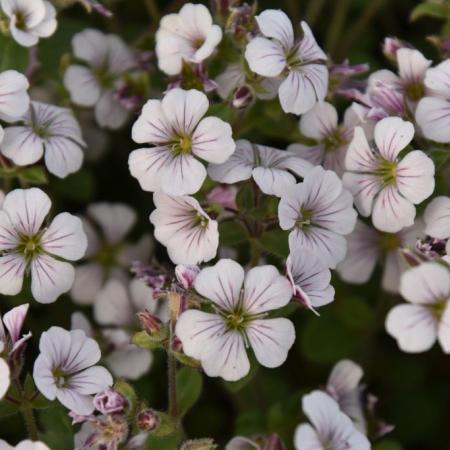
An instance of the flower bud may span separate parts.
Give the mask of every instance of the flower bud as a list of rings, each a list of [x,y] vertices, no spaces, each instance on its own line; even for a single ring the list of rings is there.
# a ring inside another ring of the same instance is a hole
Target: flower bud
[[[139,412],[136,419],[139,430],[146,432],[150,432],[154,430],[159,427],[160,423],[160,417],[158,413],[152,409],[148,408]]]
[[[186,290],[192,288],[193,285],[197,276],[200,271],[200,267],[193,265],[184,265],[178,264],[175,269],[175,275],[178,283]]]
[[[397,51],[401,48],[413,48],[413,46],[409,43],[396,37],[386,37],[383,43],[382,51],[386,58],[393,63],[397,63],[397,59],[396,55]]]
[[[239,45],[246,45],[249,36],[256,35],[257,31],[257,26],[255,18],[256,10],[256,1],[251,6],[245,3],[241,6],[233,7],[230,8],[230,13],[227,20],[225,30],[234,40]]]
[[[157,267],[152,266],[148,266],[139,261],[134,261],[131,266],[131,272],[135,274],[138,279],[142,281],[148,286],[154,290],[154,294],[159,294],[163,293],[168,280],[167,274],[161,270]]]
[[[127,405],[127,400],[121,395],[111,388],[108,388],[103,391],[95,395],[93,402],[96,409],[101,413],[106,415],[111,414],[117,414],[122,413]]]
[[[253,94],[251,90],[248,86],[242,86],[238,88],[237,88],[233,95],[232,104],[233,107],[239,109],[243,109],[250,105],[253,100]]]
[[[162,321],[156,316],[147,310],[136,313],[139,319],[142,327],[148,334],[153,335],[160,332],[162,324]]]
[[[284,447],[283,443],[280,438],[276,433],[272,433],[271,435],[266,438],[265,444],[263,448],[263,450],[284,450],[285,447]]]

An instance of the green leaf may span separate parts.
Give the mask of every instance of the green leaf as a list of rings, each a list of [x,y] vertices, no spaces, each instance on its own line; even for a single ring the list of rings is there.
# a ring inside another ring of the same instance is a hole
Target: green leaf
[[[1,402],[0,400],[0,418],[2,418],[10,416],[15,414],[19,412],[19,410],[18,405],[16,405],[6,400],[2,400]]]
[[[154,436],[154,434],[150,434],[146,442],[145,446],[146,450],[172,450],[176,449],[181,437],[179,432],[175,432],[171,434],[163,437]]]
[[[367,300],[361,297],[351,296],[342,298],[339,301],[339,308],[337,308],[337,315],[342,323],[353,329],[363,331],[372,329],[375,323],[375,317],[374,312],[367,301]]]
[[[40,428],[45,431],[40,434],[40,439],[45,443],[53,450],[66,450],[73,447],[73,433],[74,431],[69,417],[65,408],[60,405],[53,406],[55,407],[50,408],[39,414],[39,421],[42,426]]]
[[[247,240],[248,238],[247,232],[239,222],[226,221],[219,223],[219,233],[221,244],[229,246],[238,244]]]
[[[393,440],[389,439],[386,439],[381,441],[374,445],[373,450],[402,450],[402,446],[397,442]]]
[[[29,185],[42,185],[48,183],[48,178],[44,168],[40,166],[32,166],[34,167],[29,167],[22,169],[17,173],[17,177],[19,178],[20,182]]]
[[[178,371],[177,376],[177,391],[178,411],[180,416],[184,416],[199,398],[202,391],[203,380],[201,375],[197,370],[185,367]]]
[[[151,350],[155,349],[162,348],[162,344],[167,337],[167,333],[154,335],[150,335],[145,331],[141,331],[134,334],[132,339],[132,343],[141,348],[146,349],[151,349]]]
[[[93,173],[87,169],[82,169],[82,170],[63,179],[56,179],[52,181],[56,193],[65,199],[72,200],[84,203],[92,200],[95,192],[95,179]]]
[[[422,3],[414,8],[410,15],[410,20],[415,21],[422,17],[432,17],[436,18],[447,19],[449,11],[447,6],[443,4],[429,3]]]
[[[252,362],[250,370],[248,374],[244,377],[237,381],[233,382],[227,382],[223,381],[227,389],[231,392],[236,393],[238,392],[251,382],[255,376],[258,372],[259,368],[259,364],[254,364],[256,363]]]
[[[201,365],[200,361],[188,356],[181,352],[172,352],[172,353],[177,360],[178,361],[182,364],[193,368],[199,368]]]
[[[289,253],[288,232],[284,231],[280,229],[275,229],[263,233],[258,242],[262,249],[267,252],[283,258],[287,257]]]

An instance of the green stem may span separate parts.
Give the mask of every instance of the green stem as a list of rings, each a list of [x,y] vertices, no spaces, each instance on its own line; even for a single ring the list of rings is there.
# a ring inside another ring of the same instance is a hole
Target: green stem
[[[37,441],[39,438],[38,430],[37,425],[31,405],[27,404],[22,407],[21,411],[25,421],[26,426],[29,436],[32,441]]]
[[[167,352],[167,361],[168,369],[167,373],[168,379],[168,412],[170,416],[176,420],[178,415],[177,400],[177,389],[176,378],[177,362],[170,347]],[[170,322],[170,337],[169,341],[171,346],[173,338],[173,333],[174,325],[172,319]]]

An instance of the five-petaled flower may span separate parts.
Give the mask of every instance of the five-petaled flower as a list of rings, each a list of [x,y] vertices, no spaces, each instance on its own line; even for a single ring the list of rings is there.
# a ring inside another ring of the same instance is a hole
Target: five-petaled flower
[[[62,293],[66,292],[71,288],[74,278],[74,269],[72,265],[59,259],[75,261],[83,256],[87,245],[87,241],[80,219],[68,213],[61,213],[56,216],[48,227],[43,227],[43,223],[50,210],[51,204],[50,198],[42,191],[36,188],[13,190],[6,195],[0,214],[0,249],[2,253],[0,257],[0,293],[7,295],[15,295],[22,289],[23,279],[26,272],[31,271],[31,289],[33,296],[39,303],[53,303]]]
[[[412,123],[404,121],[397,117],[388,117],[377,123],[374,132],[374,138],[377,149],[371,148],[362,128],[356,126],[353,139],[348,149],[346,157],[346,172],[343,177],[344,183],[351,191],[355,198],[355,203],[361,215],[366,217],[372,214],[372,224],[381,231],[395,233],[405,227],[413,225],[416,212],[415,205],[420,203],[432,194],[434,187],[434,163],[425,153],[419,150],[414,150],[406,154],[403,158],[399,158],[399,154],[412,140],[414,136],[414,127]]]
[[[22,166],[34,164],[45,154],[45,164],[49,171],[58,177],[63,178],[79,170],[83,160],[83,149],[86,145],[82,137],[80,126],[70,110],[38,102],[31,102],[29,110],[18,124],[6,128],[3,141],[0,146],[2,154],[9,158],[17,165]]]
[[[291,152],[280,150],[270,147],[261,145],[253,144],[246,140],[238,140],[236,143],[236,150],[227,161],[221,164],[209,164],[208,169],[209,176],[214,180],[223,183],[233,184],[245,180],[252,178],[264,194],[271,195],[281,196],[290,186],[295,185],[296,181],[294,174],[299,177],[303,177],[313,167],[310,163]]]
[[[401,278],[400,293],[409,303],[395,306],[389,313],[386,319],[386,331],[396,339],[401,351],[413,353],[427,351],[432,347],[437,339],[444,353],[450,353],[450,273],[448,268],[435,262],[426,262],[405,272]]]
[[[216,256],[219,242],[218,223],[205,212],[195,198],[187,196],[176,197],[157,192],[153,197],[156,208],[150,215],[150,221],[155,227],[154,235],[157,240],[166,246],[170,259],[176,264],[188,264],[193,265],[210,260]]]
[[[278,214],[280,226],[283,230],[291,230],[289,237],[289,247],[291,252],[302,251],[306,249],[317,255],[327,267],[334,268],[346,255],[346,240],[344,236],[350,233],[354,228],[356,222],[357,214],[353,207],[353,197],[343,186],[342,182],[334,172],[324,170],[321,166],[317,166],[305,175],[304,182],[295,185],[283,194],[279,203]]]
[[[292,322],[285,318],[266,318],[267,312],[285,306],[292,298],[292,289],[288,280],[279,274],[276,268],[269,265],[251,268],[245,276],[243,268],[237,263],[228,259],[222,259],[214,266],[203,269],[197,277],[194,283],[195,290],[201,295],[212,302],[213,313],[190,309],[181,314],[176,326],[176,333],[183,345],[183,351],[189,356],[200,360],[206,375],[214,377],[219,376],[228,381],[235,381],[245,376],[251,370],[246,347],[252,348],[259,363],[266,367],[278,367],[286,360],[287,354],[295,339],[295,331]]]
[[[181,73],[184,62],[199,64],[210,56],[222,39],[222,31],[219,26],[213,24],[211,15],[209,11],[204,5],[188,3],[184,5],[178,13],[173,13],[165,16],[161,19],[160,26],[156,34],[156,51],[159,69],[169,75],[177,75]]]
[[[196,157],[212,163],[224,163],[235,150],[235,144],[232,138],[232,130],[229,124],[216,117],[207,117],[202,119],[209,106],[209,101],[205,94],[196,90],[187,91],[177,88],[169,91],[162,100],[150,100],[144,105],[141,115],[133,126],[132,133],[133,140],[138,143],[150,143],[152,147],[138,149],[131,153],[129,159],[129,166],[131,174],[138,180],[143,190],[152,192],[161,191],[170,195],[187,195],[197,193],[206,177],[206,169]]]
[[[285,13],[280,10],[266,10],[255,17],[261,32],[266,37],[256,37],[247,45],[245,56],[251,70],[260,75],[267,77],[279,77],[283,79],[280,85],[278,92],[281,105],[285,112],[292,113],[299,115],[308,111],[319,101],[323,101],[327,93],[328,81],[328,70],[325,64],[327,57],[317,43],[309,27],[305,22],[301,22],[303,37],[297,42],[294,37],[294,32],[291,21]]]
[[[94,410],[93,395],[103,391],[112,384],[113,380],[110,374],[105,368],[95,365],[101,358],[100,348],[95,340],[86,336],[85,331],[77,330],[68,331],[59,327],[52,327],[41,335],[39,346],[40,353],[34,364],[33,376],[36,386],[43,395],[50,400],[58,399],[66,407],[79,415],[90,415]]]

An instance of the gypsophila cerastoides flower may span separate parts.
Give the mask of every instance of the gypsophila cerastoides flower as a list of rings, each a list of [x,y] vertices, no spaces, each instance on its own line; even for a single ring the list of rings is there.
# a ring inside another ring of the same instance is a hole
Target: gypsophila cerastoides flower
[[[133,126],[132,133],[133,140],[138,143],[148,143],[153,147],[142,148],[134,151],[130,154],[129,163],[130,172],[139,182],[143,190],[154,192],[161,191],[170,195],[187,195],[195,193],[199,190],[206,176],[206,169],[197,158],[213,163],[224,163],[235,150],[235,144],[232,138],[232,130],[229,124],[216,117],[210,117],[202,118],[207,111],[209,106],[208,98],[202,92],[195,90],[186,91],[178,88],[169,91],[162,100],[150,100],[144,105],[141,115]]]
[[[433,199],[427,207],[424,214],[425,228],[425,234],[434,238],[441,240],[446,240],[445,249],[447,254],[450,254],[450,198],[448,197],[440,196]]]
[[[36,441],[26,440],[22,441],[15,446],[10,445],[5,442],[7,441],[1,440],[0,441],[0,450],[50,450],[50,448],[42,442],[38,441]]]
[[[294,443],[296,450],[340,450],[344,449],[353,450],[370,450],[371,446],[369,441],[361,432],[357,430],[352,421],[347,415],[340,411],[338,403],[325,393],[320,391],[315,391],[304,396],[302,400],[302,407],[303,411],[312,424],[300,424],[295,431]]]
[[[353,197],[343,186],[342,182],[334,172],[324,170],[321,166],[317,166],[306,175],[303,182],[293,186],[282,195],[278,209],[278,214],[280,226],[283,230],[290,230],[289,239],[290,252],[308,250],[318,255],[326,267],[334,268],[346,255],[346,240],[344,236],[350,233],[354,228],[356,222],[357,214],[353,207]]]
[[[414,353],[428,351],[437,340],[445,353],[450,353],[450,310],[449,306],[450,292],[450,273],[448,268],[434,262],[427,262],[409,270],[402,275],[400,285],[400,293],[408,303],[395,306],[389,313],[386,319],[386,331],[396,339],[401,351]]]
[[[83,149],[86,145],[82,137],[80,126],[70,110],[38,102],[31,102],[30,108],[27,113],[18,124],[6,128],[3,141],[0,145],[1,152],[17,165],[22,166],[33,164],[42,158],[45,153],[45,164],[50,173],[62,178],[79,170],[83,160]]]
[[[283,80],[279,87],[278,93],[281,105],[285,112],[301,115],[312,108],[316,102],[324,100],[327,92],[328,82],[328,70],[325,64],[327,57],[317,43],[309,27],[306,22],[301,22],[303,37],[299,40],[295,41],[293,26],[287,15],[280,10],[265,10],[255,18],[264,37],[254,37],[247,46],[245,56],[251,70],[260,75],[267,77],[279,77]]]
[[[174,264],[197,264],[208,261],[215,257],[217,252],[219,241],[218,223],[210,218],[195,198],[186,196],[175,197],[160,193],[155,193],[153,198],[156,209],[150,214],[150,221],[155,227],[155,238],[167,247],[168,254]]]
[[[95,119],[100,126],[113,129],[120,128],[125,122],[129,115],[129,110],[122,105],[115,96],[116,90],[121,87],[121,77],[126,73],[137,66],[137,62],[132,52],[118,35],[106,34],[94,29],[87,29],[73,36],[72,43],[74,55],[81,63],[69,65],[64,75],[64,85],[70,94],[72,102],[78,105],[88,107],[95,107]]]
[[[95,364],[101,359],[100,348],[95,340],[86,336],[84,332],[80,330],[68,331],[60,327],[52,327],[41,335],[39,346],[40,353],[34,364],[33,376],[36,386],[43,395],[50,400],[57,400],[70,410],[81,415],[91,414],[94,410],[93,396],[112,385],[113,380],[109,372],[104,368]]]
[[[59,213],[47,227],[43,227],[44,221],[49,212],[51,205],[50,199],[42,190],[35,188],[29,189],[17,189],[7,194],[0,212],[0,227],[1,231],[0,242],[0,293],[7,295],[15,295],[22,289],[23,279],[26,273],[31,272],[31,290],[34,298],[40,303],[50,303],[56,300],[62,293],[66,292],[71,288],[74,278],[74,269],[72,265],[60,259],[75,261],[83,257],[87,244],[87,240],[80,219],[68,213]]]
[[[9,19],[9,30],[12,36],[17,43],[25,47],[30,47],[36,45],[40,38],[45,38],[51,36],[56,30],[57,26],[56,15],[56,11],[53,5],[47,0],[1,0],[0,5],[3,11]]]
[[[150,235],[145,234],[135,242],[129,242],[127,236],[131,231],[137,220],[136,212],[126,204],[119,203],[97,202],[89,205],[86,211],[86,215],[82,218],[83,226],[88,239],[88,245],[83,263],[77,266],[75,270],[75,280],[71,292],[71,296],[75,302],[82,304],[91,304],[108,279],[115,278],[127,282],[129,267],[135,261],[147,262],[151,251],[152,243]]]
[[[349,188],[355,197],[355,204],[361,215],[367,217],[371,215],[373,225],[381,231],[394,233],[405,227],[413,225],[416,212],[415,204],[419,204],[433,193],[434,187],[434,163],[425,153],[419,150],[413,150],[400,159],[399,153],[406,148],[414,136],[414,125],[397,117],[388,117],[377,123],[374,132],[376,148],[371,148],[362,128],[356,126],[353,139],[348,148],[345,162],[347,171],[343,178],[345,186]]]
[[[270,195],[282,196],[290,186],[295,185],[296,181],[294,174],[299,177],[304,177],[307,172],[312,169],[312,164],[291,152],[280,150],[270,147],[261,145],[253,144],[246,140],[238,140],[236,143],[236,150],[227,161],[221,164],[209,164],[208,169],[209,176],[214,180],[223,183],[231,184],[253,178],[256,183],[263,193]]]
[[[199,64],[210,56],[222,39],[222,30],[218,25],[214,25],[209,11],[204,5],[188,3],[182,7],[178,13],[173,13],[165,16],[161,19],[159,28],[156,34],[156,51],[159,69],[169,75],[180,75],[184,62]]]
[[[295,339],[295,331],[291,321],[284,318],[266,318],[267,312],[285,306],[292,298],[292,289],[288,280],[280,274],[274,266],[263,266],[252,268],[246,275],[240,264],[228,259],[222,259],[214,266],[203,269],[197,277],[194,283],[195,290],[211,302],[215,312],[209,313],[197,310],[186,310],[180,317],[176,326],[176,334],[181,341],[186,355],[200,360],[206,374],[213,377],[219,376],[228,381],[235,381],[245,376],[251,370],[246,348],[251,348],[260,364],[271,368],[280,366],[287,359],[287,354]]]

